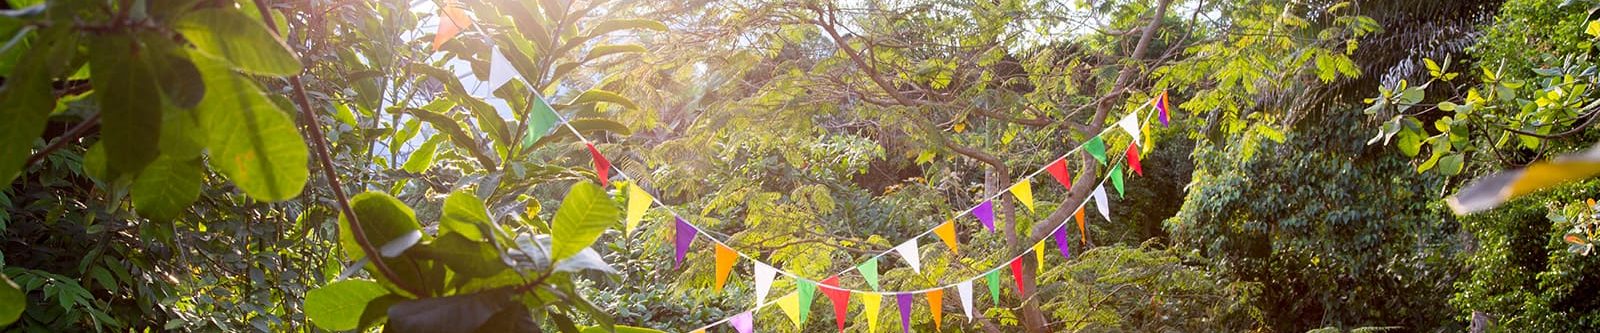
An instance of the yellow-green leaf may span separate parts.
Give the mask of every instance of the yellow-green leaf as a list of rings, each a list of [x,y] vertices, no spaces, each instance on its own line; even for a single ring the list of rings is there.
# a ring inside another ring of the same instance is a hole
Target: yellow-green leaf
[[[193,11],[180,18],[175,24],[175,28],[203,54],[225,60],[236,69],[254,74],[285,76],[297,74],[301,71],[302,65],[295,57],[288,46],[278,39],[260,22],[244,14],[240,10],[226,7],[218,7]]]
[[[309,175],[307,147],[288,114],[266,98],[253,82],[235,73],[219,61],[200,57],[191,57],[199,68],[205,81],[207,92],[197,109],[200,115],[200,123],[208,135],[206,145],[211,155],[209,161],[213,168],[225,175],[247,194],[254,198],[265,201],[283,201],[299,195]]]
[[[552,240],[551,261],[556,262],[576,254],[591,245],[605,229],[617,223],[620,215],[620,210],[607,194],[604,189],[593,183],[587,182],[578,182],[569,190],[556,214],[552,223]]]

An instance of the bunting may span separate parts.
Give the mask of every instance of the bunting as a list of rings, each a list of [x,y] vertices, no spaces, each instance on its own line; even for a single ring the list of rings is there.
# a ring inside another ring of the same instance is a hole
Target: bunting
[[[969,279],[968,281],[964,281],[956,285],[957,292],[962,306],[964,314],[970,323],[973,318],[972,312],[973,304],[972,297],[973,289],[972,283]]]
[[[821,282],[825,287],[821,290],[825,296],[829,298],[833,306],[837,326],[840,332],[844,331],[847,314],[850,291],[840,288],[839,283],[839,277],[836,274]]]
[[[985,276],[992,300],[992,304],[997,305],[999,304],[999,276],[998,269],[987,272]]]
[[[803,327],[800,309],[800,301],[797,293],[789,293],[777,301],[778,306],[797,328]]]
[[[1167,127],[1169,123],[1169,117],[1168,113],[1169,105],[1169,99],[1167,91],[1162,91],[1158,97],[1156,104],[1156,107],[1159,112],[1159,119],[1163,126],[1163,127]]]
[[[1071,259],[1071,252],[1068,240],[1067,241],[1066,226],[1060,226],[1053,233],[1053,237],[1057,243],[1060,253],[1067,259]]]
[[[858,272],[859,271],[863,278],[873,290],[878,290],[879,286],[878,277],[879,277],[878,266],[878,262],[876,257],[869,258],[869,259],[857,267]]]
[[[876,331],[880,310],[882,294],[872,293],[861,293],[862,298],[862,302],[864,306],[864,315],[866,316],[868,323],[868,333],[875,333]]]
[[[1086,227],[1085,220],[1085,209],[1081,204],[1074,213],[1074,217],[1077,223],[1080,230],[1080,241],[1087,245]]]
[[[925,293],[925,295],[929,304],[935,326],[937,331],[942,331],[942,299],[944,291],[941,289],[935,289]]]
[[[1129,113],[1116,123],[1118,126],[1125,131],[1129,133],[1135,143],[1140,143],[1143,137],[1139,125],[1137,117],[1137,113]]]
[[[625,233],[629,233],[638,226],[644,215],[654,200],[647,192],[645,192],[641,185],[636,182],[628,185],[628,197],[625,228],[624,229]]]
[[[682,263],[685,258],[688,248],[696,236],[698,230],[680,217],[675,217],[676,226],[675,249],[675,262],[674,269],[680,268]]]
[[[802,324],[807,321],[809,312],[815,296],[816,288],[816,282],[804,279],[797,279],[796,283],[797,287],[799,307],[799,319]]]
[[[1121,164],[1115,164],[1109,172],[1109,178],[1117,192],[1119,193],[1119,198],[1125,198],[1124,183],[1122,176]]]
[[[1059,183],[1065,188],[1069,190],[1071,189],[1071,179],[1065,157],[1059,158],[1046,167],[1046,171]]]
[[[553,129],[560,118],[553,109],[538,92],[534,92],[534,96],[528,117],[528,132],[524,135],[522,144],[525,149],[530,148],[540,139],[547,135]]]
[[[592,156],[596,174],[602,187],[606,187],[609,186],[609,172],[612,166],[610,162],[598,151],[592,143],[586,143],[587,148]]]
[[[896,294],[897,303],[901,317],[901,320],[903,333],[910,333],[910,315],[912,311],[913,294],[909,293]]]
[[[995,221],[995,215],[992,200],[985,200],[972,210],[974,216],[979,219],[982,223],[990,232],[994,232],[996,230]]]
[[[1129,165],[1138,176],[1143,176],[1139,153],[1139,145],[1134,144],[1129,146],[1129,147],[1125,154]]]
[[[736,251],[720,243],[715,245],[715,259],[716,265],[715,269],[716,279],[715,288],[721,290],[725,285],[727,278],[738,258],[738,255]]]
[[[908,264],[916,273],[920,274],[920,255],[917,240],[914,238],[898,246],[894,247],[894,252],[895,251],[906,260]]]
[[[1083,147],[1092,156],[1103,165],[1107,163],[1107,158],[1105,152],[1106,145],[1099,136],[1095,136],[1085,143]]]
[[[1025,294],[1025,288],[1023,283],[1022,260],[1021,256],[1014,258],[1010,261],[1009,265],[1016,284],[1019,296]]]
[[[1092,194],[1097,207],[1098,212],[1104,217],[1106,221],[1111,221],[1109,204],[1103,184],[1098,186]]]
[[[738,333],[753,333],[753,312],[746,311],[735,316],[730,319],[730,326],[734,327]]]
[[[772,282],[777,272],[776,268],[756,260],[754,269],[755,283],[755,303],[760,304],[764,303],[765,297],[769,293]]]
[[[1036,260],[1036,275],[1040,273],[1044,270],[1045,263],[1044,250],[1045,240],[1041,239],[1041,240],[1033,245],[1032,253],[1034,253]]]
[[[934,228],[934,232],[952,252],[959,254],[958,244],[955,231],[956,231],[954,222],[947,220],[946,222]]]
[[[453,0],[442,0],[440,6],[440,19],[432,45],[432,50],[436,52],[445,43],[459,34],[467,28],[473,26],[473,19]]]
[[[516,70],[502,52],[497,47],[491,49],[490,74],[487,82],[488,89],[491,93],[504,85],[514,79]]]
[[[1024,179],[1009,188],[1010,193],[1025,205],[1029,212],[1034,212],[1034,201],[1032,193],[1030,181],[1028,179]]]

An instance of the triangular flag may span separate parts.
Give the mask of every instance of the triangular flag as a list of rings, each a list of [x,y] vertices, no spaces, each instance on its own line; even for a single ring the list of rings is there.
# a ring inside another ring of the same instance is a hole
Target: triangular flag
[[[879,290],[879,284],[878,279],[879,275],[877,258],[875,257],[869,259],[857,267],[857,269],[869,285],[874,290]]]
[[[958,244],[955,232],[955,224],[951,221],[947,221],[934,228],[933,232],[942,240],[945,245],[950,248],[952,252],[959,254]]]
[[[1109,177],[1114,187],[1119,194],[1119,198],[1125,198],[1123,174],[1120,163],[1113,166],[1109,173]]]
[[[722,290],[726,282],[727,278],[738,258],[738,253],[734,250],[722,244],[718,243],[715,247],[715,255],[716,266],[715,268],[716,278],[715,289]]]
[[[1106,221],[1110,221],[1111,219],[1108,199],[1103,184],[1098,186],[1092,195],[1096,204],[1098,212],[1104,217]]]
[[[1080,205],[1074,214],[1075,219],[1079,227],[1080,231],[1080,241],[1087,245],[1087,239],[1086,233],[1085,214],[1085,210],[1084,206]]]
[[[748,311],[739,314],[730,319],[730,326],[734,327],[737,332],[742,333],[753,333],[753,313]]]
[[[674,269],[678,269],[685,258],[688,248],[696,236],[698,231],[695,227],[691,225],[680,217],[675,217],[676,226],[675,239],[675,262]]]
[[[607,158],[598,151],[592,143],[586,143],[587,148],[592,156],[596,174],[602,187],[609,186],[609,173],[611,168],[611,164]]]
[[[1142,134],[1140,130],[1136,113],[1130,113],[1117,122],[1117,125],[1125,131],[1129,133],[1135,143],[1139,143],[1142,139]]]
[[[1167,91],[1162,91],[1156,103],[1156,107],[1159,111],[1159,119],[1165,128],[1169,123],[1169,99]]]
[[[844,329],[847,316],[848,303],[850,292],[839,287],[839,278],[836,274],[821,282],[825,287],[821,288],[824,295],[829,298],[834,308],[834,312],[838,329],[842,332]]]
[[[625,232],[630,232],[637,227],[647,210],[653,202],[653,198],[636,182],[629,185],[628,193]]]
[[[817,288],[815,282],[813,281],[802,279],[797,279],[796,283],[799,296],[799,317],[801,324],[807,321],[809,312],[814,299],[815,293]]]
[[[936,331],[942,331],[942,305],[943,289],[935,289],[927,292],[925,295],[928,301],[933,317],[933,321],[936,327]]]
[[[956,285],[961,304],[965,315],[970,323],[973,318],[972,313],[973,303],[972,296],[973,291],[972,280],[967,280]]]
[[[802,323],[800,305],[800,301],[797,293],[789,293],[777,301],[778,306],[797,328],[802,327]]]
[[[1015,282],[1018,290],[1018,295],[1024,295],[1026,291],[1023,282],[1022,261],[1022,257],[1019,256],[1011,260],[1009,264]]]
[[[903,333],[910,333],[910,316],[912,311],[913,294],[907,293],[901,293],[896,295],[897,303],[900,312],[902,325]]]
[[[1152,151],[1152,147],[1154,144],[1153,133],[1150,129],[1151,123],[1146,122],[1142,127],[1145,136],[1143,141],[1148,143],[1141,146],[1142,152],[1144,155],[1148,155]]]
[[[705,333],[705,329],[695,329],[697,330],[690,331],[690,333]]]
[[[777,271],[775,268],[759,261],[755,261],[754,275],[755,277],[755,304],[762,304],[765,300],[765,296],[769,293],[772,282],[776,275]]]
[[[1070,190],[1071,186],[1071,178],[1065,158],[1064,157],[1056,160],[1049,165],[1046,170],[1053,178],[1065,188]]]
[[[882,295],[877,293],[861,293],[862,301],[864,305],[864,315],[866,316],[868,323],[868,333],[872,333],[876,332],[877,324],[880,311],[881,301]]]
[[[995,215],[992,200],[985,200],[973,209],[973,215],[979,219],[982,223],[990,232],[994,232],[996,228],[994,223],[995,219]]]
[[[1043,272],[1045,262],[1044,253],[1043,248],[1044,250],[1045,240],[1041,239],[1038,243],[1034,244],[1032,251],[1033,251],[1036,259],[1036,275]]]
[[[898,246],[894,247],[894,250],[905,259],[910,267],[916,272],[920,274],[920,255],[918,245],[916,239],[912,239]]]
[[[1098,161],[1102,164],[1106,164],[1105,144],[1099,136],[1095,136],[1084,144],[1084,148]]]
[[[490,71],[487,83],[491,97],[493,91],[514,79],[517,72],[510,62],[498,48],[492,48],[491,52]]]
[[[1068,243],[1066,231],[1066,227],[1064,226],[1059,227],[1053,232],[1053,236],[1058,246],[1059,251],[1065,258],[1070,259],[1071,257],[1071,251]]]
[[[432,50],[437,51],[443,44],[456,36],[461,32],[473,25],[473,21],[469,15],[453,0],[443,0],[440,7],[441,11],[439,16],[440,20],[435,37],[432,43]]]
[[[1034,202],[1031,188],[1031,184],[1028,179],[1024,179],[1010,187],[1009,191],[1028,208],[1030,212],[1034,212]]]
[[[1130,145],[1126,153],[1127,160],[1129,165],[1139,176],[1143,176],[1139,153],[1139,147],[1136,143],[1132,145]]]
[[[536,92],[534,96],[528,117],[527,133],[523,136],[523,148],[530,148],[540,139],[550,133],[559,119],[552,107],[545,101],[544,97]]]
[[[988,272],[985,276],[992,300],[993,305],[998,306],[999,296],[999,282],[998,269],[996,269]]]

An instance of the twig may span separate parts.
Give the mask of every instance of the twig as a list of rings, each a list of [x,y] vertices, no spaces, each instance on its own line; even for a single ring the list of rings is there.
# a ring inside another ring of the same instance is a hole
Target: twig
[[[91,129],[99,124],[100,113],[95,113],[76,125],[67,132],[58,137],[47,145],[42,149],[29,157],[23,165],[25,169],[59,149],[63,147],[68,143],[76,140],[84,135]]]

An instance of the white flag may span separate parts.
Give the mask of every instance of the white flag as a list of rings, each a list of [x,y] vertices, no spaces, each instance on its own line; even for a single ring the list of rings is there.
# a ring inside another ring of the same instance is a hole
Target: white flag
[[[1093,193],[1093,197],[1097,207],[1098,212],[1104,217],[1106,221],[1111,221],[1108,201],[1106,192],[1103,184],[1097,186]]]
[[[969,280],[961,283],[956,286],[964,312],[970,323],[973,318],[972,313],[973,304],[972,306],[972,281]]]
[[[512,80],[517,74],[516,70],[505,56],[500,52],[498,48],[492,48],[491,57],[489,78],[488,79],[488,88],[490,92],[487,96],[493,96],[492,92]]]
[[[1142,141],[1141,143],[1142,137],[1139,127],[1138,120],[1135,113],[1130,113],[1116,123],[1117,125],[1127,132],[1133,137],[1133,141],[1143,147]]]
[[[754,270],[755,280],[755,290],[756,304],[762,304],[770,289],[773,280],[777,273],[776,269],[760,261],[756,261]]]
[[[907,242],[895,247],[894,250],[905,259],[914,271],[920,274],[920,255],[916,238]]]

